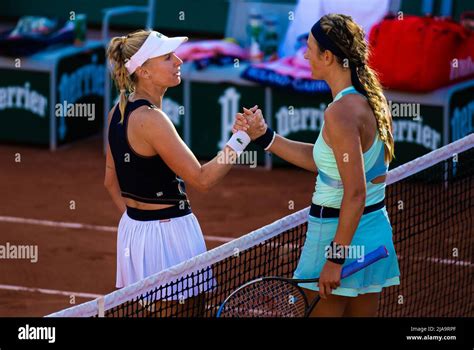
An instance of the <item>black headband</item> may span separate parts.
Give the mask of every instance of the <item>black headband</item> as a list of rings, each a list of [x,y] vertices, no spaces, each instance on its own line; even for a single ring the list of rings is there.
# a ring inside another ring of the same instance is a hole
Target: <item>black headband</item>
[[[320,23],[320,19],[319,21],[315,23],[311,29],[311,32],[313,36],[321,46],[321,47],[330,51],[335,55],[342,59],[344,59],[346,56],[342,51],[332,40],[323,30]]]
[[[343,60],[348,58],[343,52],[333,41],[323,30],[320,23],[321,19],[315,23],[311,29],[311,33],[321,47],[322,48],[328,50],[338,57]],[[351,76],[352,84],[356,90],[366,96],[368,96],[358,77],[357,72],[357,67],[353,63],[348,60],[351,71]]]

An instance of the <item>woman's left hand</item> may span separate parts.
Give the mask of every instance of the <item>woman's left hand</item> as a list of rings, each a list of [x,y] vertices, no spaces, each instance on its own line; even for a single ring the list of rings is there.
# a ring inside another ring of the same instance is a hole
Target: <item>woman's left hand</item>
[[[340,286],[340,282],[341,276],[342,266],[334,263],[330,261],[326,261],[321,272],[320,277],[318,284],[319,288],[319,293],[321,298],[325,299],[331,294],[333,289],[335,289]]]

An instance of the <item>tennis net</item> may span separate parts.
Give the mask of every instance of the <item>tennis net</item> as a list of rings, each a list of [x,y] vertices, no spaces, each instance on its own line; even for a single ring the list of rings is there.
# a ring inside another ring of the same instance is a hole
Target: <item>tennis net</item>
[[[386,288],[382,294],[379,311],[380,317],[417,316],[425,317],[448,316],[474,316],[473,285],[472,277],[474,270],[473,200],[474,191],[472,181],[474,133],[390,171],[387,176],[386,203],[393,229],[393,236],[401,270],[401,286]],[[263,276],[291,277],[296,267],[305,239],[309,207],[264,227],[127,287],[92,301],[63,310],[47,316],[58,317],[174,317],[178,316],[205,317],[214,317],[221,303],[235,289],[249,280]]]

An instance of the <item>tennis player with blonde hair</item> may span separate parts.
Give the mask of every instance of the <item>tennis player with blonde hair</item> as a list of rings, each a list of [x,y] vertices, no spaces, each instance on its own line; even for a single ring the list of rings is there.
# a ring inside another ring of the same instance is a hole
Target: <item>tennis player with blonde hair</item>
[[[224,162],[219,160],[236,159],[251,140],[245,132],[234,133],[220,155],[202,166],[179,136],[174,126],[162,109],[162,101],[166,90],[181,83],[180,70],[183,61],[173,53],[188,38],[184,37],[169,38],[155,31],[140,30],[126,36],[112,38],[107,51],[112,68],[112,76],[120,92],[120,101],[109,113],[108,145],[106,158],[105,185],[122,216],[118,227],[117,246],[117,268],[116,287],[121,288],[204,252],[206,248],[200,226],[190,207],[185,187],[186,183],[201,191],[207,191],[224,177],[232,167],[232,162]],[[200,290],[211,288],[211,281],[206,281]],[[190,294],[196,295],[199,291],[191,289]],[[186,289],[184,298],[190,297]]]
[[[392,229],[384,203],[386,174],[394,153],[391,116],[380,84],[375,73],[367,64],[369,51],[363,30],[348,16],[340,14],[325,15],[312,27],[308,40],[308,49],[304,57],[309,60],[313,78],[327,81],[334,99],[326,109],[320,134],[314,145],[290,140],[278,135],[265,125],[261,111],[246,110],[244,114],[237,114],[234,131],[247,131],[252,140],[267,150],[295,165],[317,174],[315,190],[313,194],[306,239],[294,277],[300,279],[320,277],[319,284],[302,284],[310,301],[319,293],[322,298],[313,311],[312,316],[376,316],[379,297],[383,288],[399,284],[399,266],[392,239]],[[340,279],[342,267],[358,259],[362,255],[382,245],[387,248],[390,256],[345,279]]]

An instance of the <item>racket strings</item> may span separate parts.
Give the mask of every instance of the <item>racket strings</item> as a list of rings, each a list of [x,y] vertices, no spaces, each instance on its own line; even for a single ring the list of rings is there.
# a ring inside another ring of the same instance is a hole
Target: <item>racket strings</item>
[[[229,298],[220,317],[303,317],[306,309],[306,305],[303,294],[297,287],[290,283],[279,280],[265,280],[250,284],[239,290]]]

